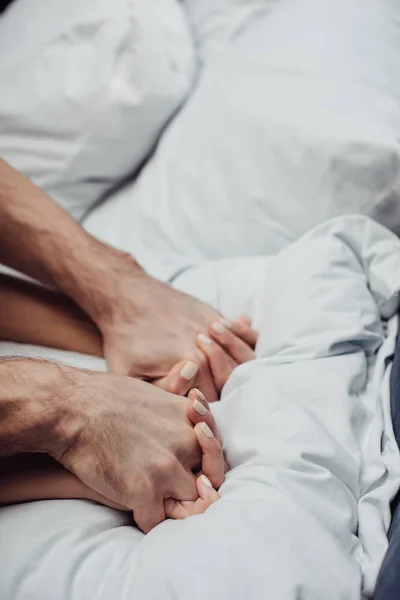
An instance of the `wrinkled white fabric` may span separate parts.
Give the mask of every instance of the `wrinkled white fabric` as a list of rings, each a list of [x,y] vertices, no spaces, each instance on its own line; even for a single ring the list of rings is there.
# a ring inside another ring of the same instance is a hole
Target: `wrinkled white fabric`
[[[128,186],[92,215],[87,224],[89,229],[104,239],[131,252],[157,277],[169,278],[182,268],[218,258],[275,253],[314,226],[332,217],[352,213],[371,214],[395,230],[400,230],[400,73],[400,4],[395,0],[277,0],[264,3],[264,11],[258,1],[198,2],[202,18],[193,22],[199,36],[206,29],[205,47],[213,54],[205,64],[198,84],[185,106],[163,135],[156,152],[135,184]],[[212,47],[221,38],[224,48],[214,52]]]
[[[389,522],[389,501],[397,490],[400,478],[400,459],[390,420],[387,358],[393,353],[397,324],[398,293],[400,288],[400,242],[393,234],[365,217],[344,217],[318,227],[274,257],[215,262],[183,273],[174,280],[174,287],[200,296],[231,316],[244,309],[254,314],[261,332],[255,360],[236,369],[223,390],[221,402],[212,407],[223,437],[225,451],[232,468],[221,490],[222,499],[200,516],[181,522],[164,522],[146,537],[128,525],[128,516],[86,502],[72,501],[40,502],[0,510],[0,519],[0,595],[3,600],[115,600],[200,600],[206,597],[217,600],[266,600],[359,600],[362,588],[370,596],[387,545],[386,534]]]
[[[0,156],[33,180],[76,217],[80,217],[88,207],[116,182],[139,166],[149,153],[166,123],[187,95],[195,76],[195,58],[190,29],[179,1],[175,0],[17,0],[0,18]]]

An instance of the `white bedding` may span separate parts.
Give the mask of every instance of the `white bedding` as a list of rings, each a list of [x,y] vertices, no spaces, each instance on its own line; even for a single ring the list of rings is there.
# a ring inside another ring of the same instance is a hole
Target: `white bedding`
[[[400,241],[387,230],[363,217],[344,217],[318,227],[274,257],[210,263],[177,276],[174,286],[202,297],[229,315],[243,308],[254,313],[261,331],[256,360],[237,368],[224,388],[221,402],[213,406],[232,470],[221,490],[222,498],[203,515],[180,522],[164,522],[146,537],[129,525],[127,515],[83,501],[40,502],[0,510],[0,597],[5,600],[181,600],[208,598],[218,600],[266,600],[359,600],[361,584],[366,595],[371,594],[387,544],[386,533],[389,522],[389,501],[399,486],[400,460],[390,421],[387,360],[394,348],[400,278]],[[88,367],[90,360],[77,355],[68,359]]]
[[[149,153],[165,125],[186,97],[194,81],[196,69],[196,58],[188,24],[180,2],[174,0],[17,0],[0,17],[0,156],[33,180],[78,219],[107,190],[140,166]]]
[[[154,275],[167,279],[183,268],[212,259],[275,253],[316,225],[332,217],[354,213],[370,214],[394,230],[400,231],[400,28],[400,3],[395,0],[189,0],[188,4],[201,51],[208,57],[196,88],[179,114],[164,133],[155,153],[136,182],[126,187],[87,220],[88,229],[113,244],[131,252]]]

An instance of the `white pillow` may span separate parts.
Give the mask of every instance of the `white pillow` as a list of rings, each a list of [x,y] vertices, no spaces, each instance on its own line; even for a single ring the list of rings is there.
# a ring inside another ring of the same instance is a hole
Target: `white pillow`
[[[267,11],[275,0],[183,0],[183,4],[188,14],[198,46],[200,56],[204,63],[223,52],[235,36],[239,34],[246,28],[260,15]]]
[[[206,63],[197,89],[162,138],[155,155],[147,165],[136,184],[125,189],[88,219],[88,227],[109,241],[132,252],[155,275],[166,279],[188,265],[215,258],[274,253],[318,223],[340,214],[360,212],[374,215],[394,228],[400,224],[400,219],[394,221],[388,209],[398,206],[400,191],[400,38],[398,30],[400,4],[386,0],[278,0],[269,5],[269,11],[237,34],[221,53]]]
[[[0,155],[42,187],[77,217],[112,184],[137,167],[148,154],[166,122],[181,103],[192,83],[195,70],[194,52],[190,29],[185,13],[177,0],[16,0],[0,19]]]

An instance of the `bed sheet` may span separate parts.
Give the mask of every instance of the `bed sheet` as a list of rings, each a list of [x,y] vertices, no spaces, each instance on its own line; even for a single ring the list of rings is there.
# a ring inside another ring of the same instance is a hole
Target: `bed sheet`
[[[0,510],[0,593],[2,600],[136,600],[179,600],[211,598],[217,600],[265,600],[354,600],[371,595],[387,544],[386,533],[390,521],[389,501],[399,486],[400,460],[391,425],[388,388],[388,359],[393,353],[397,324],[398,292],[400,288],[400,242],[384,228],[362,217],[347,217],[324,224],[272,258],[210,264],[181,274],[173,284],[179,289],[199,293],[228,313],[237,311],[237,299],[256,314],[261,331],[256,360],[237,368],[223,390],[221,402],[212,407],[224,440],[225,451],[232,468],[221,490],[222,498],[203,515],[180,522],[164,522],[146,537],[129,525],[129,516],[88,502],[76,501],[40,502]],[[92,359],[69,355],[68,360],[87,367]],[[104,364],[97,359],[91,364],[95,368]]]

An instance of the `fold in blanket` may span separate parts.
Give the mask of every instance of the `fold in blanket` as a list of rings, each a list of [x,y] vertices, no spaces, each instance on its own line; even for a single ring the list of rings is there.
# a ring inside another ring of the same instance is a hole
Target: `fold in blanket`
[[[222,600],[359,600],[361,592],[370,597],[387,545],[386,532],[390,521],[389,503],[400,481],[400,459],[391,424],[388,392],[389,360],[394,348],[400,277],[400,241],[384,228],[361,216],[336,219],[313,230],[275,257],[221,261],[184,272],[174,281],[174,287],[190,292],[217,306],[226,316],[235,315],[240,308],[252,311],[261,329],[256,359],[236,369],[223,390],[222,399],[212,409],[222,433],[226,455],[232,468],[221,490],[222,499],[201,515],[184,521],[166,521],[145,537],[130,527],[126,517],[110,510],[81,503],[37,503],[29,507],[11,507],[0,511],[0,562],[8,567],[0,577],[0,596],[5,600],[68,600],[89,597],[105,600],[198,600],[206,598]],[[27,567],[35,563],[35,576]]]

